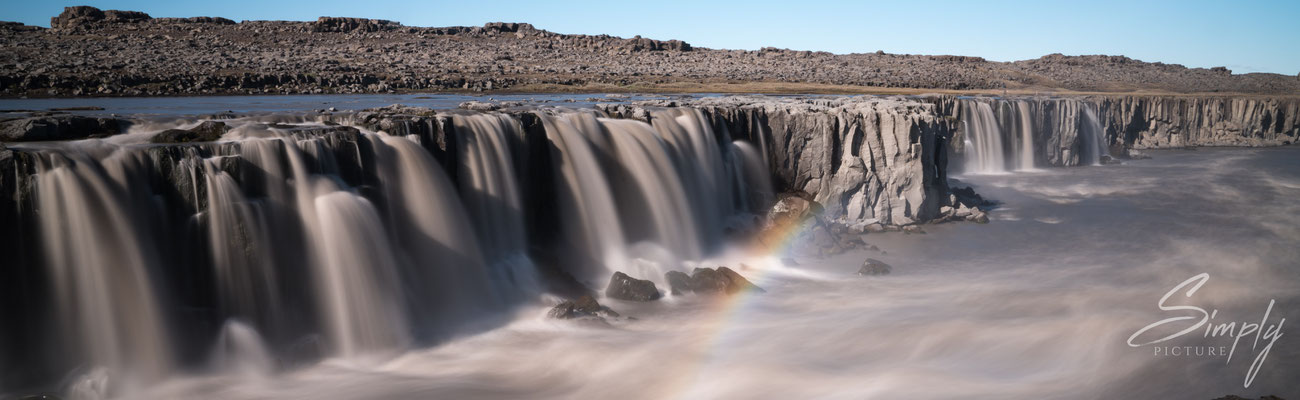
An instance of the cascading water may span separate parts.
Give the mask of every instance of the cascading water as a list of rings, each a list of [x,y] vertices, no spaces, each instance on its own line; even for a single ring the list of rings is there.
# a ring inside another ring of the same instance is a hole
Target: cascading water
[[[318,267],[318,288],[326,314],[329,335],[337,352],[344,357],[356,357],[372,351],[397,349],[408,343],[406,320],[399,310],[399,295],[401,290],[394,260],[389,252],[391,246],[381,225],[379,215],[370,202],[354,194],[338,190],[328,190],[314,199],[314,208],[317,215],[315,240],[322,262]]]
[[[113,151],[100,161],[74,149],[67,154],[54,153],[41,156],[36,185],[42,235],[49,273],[62,322],[59,330],[69,363],[107,369],[130,384],[159,378],[169,369],[172,361],[168,336],[154,294],[152,276],[157,263],[150,236],[140,224],[146,220],[132,208],[128,187],[138,187],[131,179],[141,166],[138,158]]]
[[[628,200],[637,201],[649,210],[646,216],[650,223],[641,225],[648,229],[650,238],[686,258],[698,257],[702,251],[698,232],[691,220],[690,204],[681,181],[663,141],[658,138],[650,126],[637,121],[621,120],[606,120],[601,123],[610,131],[616,156],[628,166],[627,173],[633,178],[617,186],[622,199],[636,194],[642,198]]]
[[[558,151],[557,175],[566,189],[562,194],[561,210],[565,219],[579,222],[566,226],[568,242],[575,247],[568,260],[588,266],[579,276],[595,279],[602,278],[617,269],[632,269],[648,279],[657,280],[680,261],[699,257],[719,243],[728,217],[746,209],[748,187],[770,188],[764,169],[762,162],[750,156],[750,162],[732,146],[719,146],[719,139],[728,144],[730,139],[713,131],[699,111],[691,109],[666,109],[651,112],[649,124],[641,121],[600,118],[590,113],[569,113],[558,116],[542,115],[550,139]],[[644,263],[634,263],[633,259],[649,259],[658,267],[644,267]]]
[[[1108,149],[1104,135],[1104,131],[1095,113],[1089,105],[1082,105],[1084,122],[1080,128],[1080,138],[1083,150],[1081,156],[1080,164],[1089,165],[1101,165],[1101,157],[1109,155]]]
[[[483,252],[490,266],[494,282],[506,282],[510,287],[502,288],[504,296],[533,294],[539,287],[535,267],[528,256],[521,195],[514,152],[524,135],[519,121],[503,114],[454,115],[453,120],[459,136],[458,148],[463,156],[463,167],[459,170],[461,196],[474,221]]]
[[[222,327],[213,350],[211,363],[214,370],[223,373],[240,375],[255,378],[265,376],[275,371],[275,361],[273,355],[254,328],[240,321],[232,319],[227,321]]]
[[[732,142],[733,153],[741,156],[744,162],[735,164],[742,170],[738,175],[744,177],[742,189],[736,192],[745,194],[741,197],[744,201],[744,209],[758,210],[772,203],[774,191],[767,171],[765,167],[766,163],[761,152],[748,142],[738,140]]]
[[[707,256],[721,244],[725,222],[735,213],[761,208],[773,197],[762,153],[713,130],[697,110],[656,110],[648,122],[605,118],[592,111],[552,110],[535,114],[545,129],[545,155],[527,147],[520,117],[507,114],[457,114],[398,127],[404,136],[304,118],[224,120],[231,128],[219,142],[162,146],[147,144],[148,132],[104,140],[16,148],[38,162],[31,179],[44,254],[42,268],[53,284],[52,301],[66,318],[59,331],[97,333],[50,336],[42,345],[63,346],[69,356],[48,368],[65,371],[82,368],[69,392],[116,396],[170,374],[176,365],[206,362],[218,371],[257,375],[327,357],[362,363],[384,359],[408,348],[449,338],[541,293],[540,273],[531,256],[543,242],[560,256],[556,268],[597,288],[617,268],[657,280],[665,269],[682,269],[682,262]],[[522,190],[527,172],[520,160],[547,160],[556,187],[530,194]],[[559,226],[530,226],[527,213],[557,213]],[[445,139],[456,154],[450,163],[434,157]],[[420,129],[443,128],[450,123],[450,138],[427,137]],[[566,240],[530,237],[532,231],[562,233]],[[528,209],[539,204],[557,204],[555,209]],[[360,120],[342,116],[335,121],[358,124]],[[455,168],[455,183],[442,169]]]
[[[1042,162],[1054,166],[1099,165],[1103,156],[1108,155],[1105,133],[1090,103],[1076,99],[1007,100],[999,99],[960,99],[961,130],[966,138],[960,151],[964,159],[964,172],[978,174],[997,174],[1012,171],[1033,171]]]
[[[1020,156],[1018,170],[1031,170],[1035,169],[1035,157],[1036,151],[1034,145],[1034,133],[1033,120],[1031,114],[1030,104],[1022,100],[1014,103],[1018,118],[1018,131],[1020,138],[1020,146],[1017,150]]]
[[[614,201],[613,193],[589,137],[602,137],[603,132],[594,115],[587,113],[569,113],[557,116],[541,115],[548,137],[558,153],[555,164],[557,180],[563,187],[557,189],[560,219],[568,222],[561,228],[565,238],[561,245],[571,250],[563,253],[564,257],[561,261],[573,266],[570,271],[576,278],[593,283],[607,272],[608,266],[625,265],[627,261],[624,236]]]
[[[1006,172],[1006,159],[1001,130],[996,117],[990,104],[981,101],[965,100],[962,103],[962,127],[966,135],[965,148],[965,173],[999,173]]]
[[[201,160],[208,194],[208,210],[200,215],[206,218],[213,268],[219,290],[224,314],[247,318],[271,330],[276,330],[275,325],[282,321],[283,306],[280,300],[278,280],[270,263],[274,260],[272,253],[276,248],[266,235],[271,232],[260,202],[246,200],[237,182],[228,174],[220,170],[216,160]]]

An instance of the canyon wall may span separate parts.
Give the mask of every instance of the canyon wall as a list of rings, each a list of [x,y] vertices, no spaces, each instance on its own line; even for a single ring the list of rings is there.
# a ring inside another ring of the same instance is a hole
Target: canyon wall
[[[1300,97],[1232,97],[1108,96],[1088,98],[1097,107],[1109,143],[1118,148],[1146,149],[1197,146],[1273,146],[1293,144],[1300,138]]]

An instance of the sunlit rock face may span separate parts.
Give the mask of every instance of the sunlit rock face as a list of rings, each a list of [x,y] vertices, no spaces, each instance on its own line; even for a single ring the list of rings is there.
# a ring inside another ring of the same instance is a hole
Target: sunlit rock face
[[[1102,97],[1093,100],[1100,110],[1108,139],[1117,145],[1135,149],[1165,148],[1195,146],[1276,146],[1296,143],[1300,135],[1300,99],[1294,98],[1234,97],[1220,96],[1204,97],[1124,96],[1120,97]]]

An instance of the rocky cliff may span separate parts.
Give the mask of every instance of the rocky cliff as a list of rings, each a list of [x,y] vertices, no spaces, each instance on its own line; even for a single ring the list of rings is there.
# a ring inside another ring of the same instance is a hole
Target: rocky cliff
[[[1120,97],[1097,97],[1088,99],[1097,107],[1109,143],[1115,148],[1146,149],[1197,146],[1275,146],[1297,143],[1300,138],[1300,98],[1290,97],[1269,98],[1259,97],[1220,97],[1124,96]]]

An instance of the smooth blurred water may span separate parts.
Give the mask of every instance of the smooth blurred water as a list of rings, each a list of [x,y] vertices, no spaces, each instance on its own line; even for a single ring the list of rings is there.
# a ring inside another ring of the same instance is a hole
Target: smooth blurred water
[[[886,252],[853,253],[823,260],[800,258],[798,266],[783,266],[773,257],[735,251],[717,258],[766,288],[768,292],[722,301],[690,295],[649,303],[601,302],[636,319],[601,327],[546,319],[544,304],[525,308],[507,326],[426,349],[412,351],[380,365],[363,367],[332,361],[255,380],[244,374],[176,378],[135,397],[146,398],[592,398],[1213,398],[1228,394],[1297,396],[1300,346],[1287,323],[1250,388],[1242,388],[1246,372],[1265,342],[1252,349],[1253,335],[1242,340],[1231,363],[1220,357],[1155,356],[1151,347],[1129,347],[1125,340],[1143,326],[1187,311],[1159,311],[1157,301],[1178,284],[1198,274],[1209,273],[1209,281],[1190,298],[1178,294],[1170,303],[1219,310],[1212,323],[1259,321],[1271,299],[1277,302],[1265,325],[1296,317],[1300,290],[1300,148],[1152,151],[1153,159],[1108,166],[1052,169],[1039,172],[970,177],[964,181],[1001,204],[989,224],[955,223],[927,226],[928,235],[870,234],[864,238]],[[854,274],[866,256],[893,264],[892,275],[867,278]],[[1228,346],[1229,338],[1204,338],[1199,330],[1164,344],[1180,346]]]

